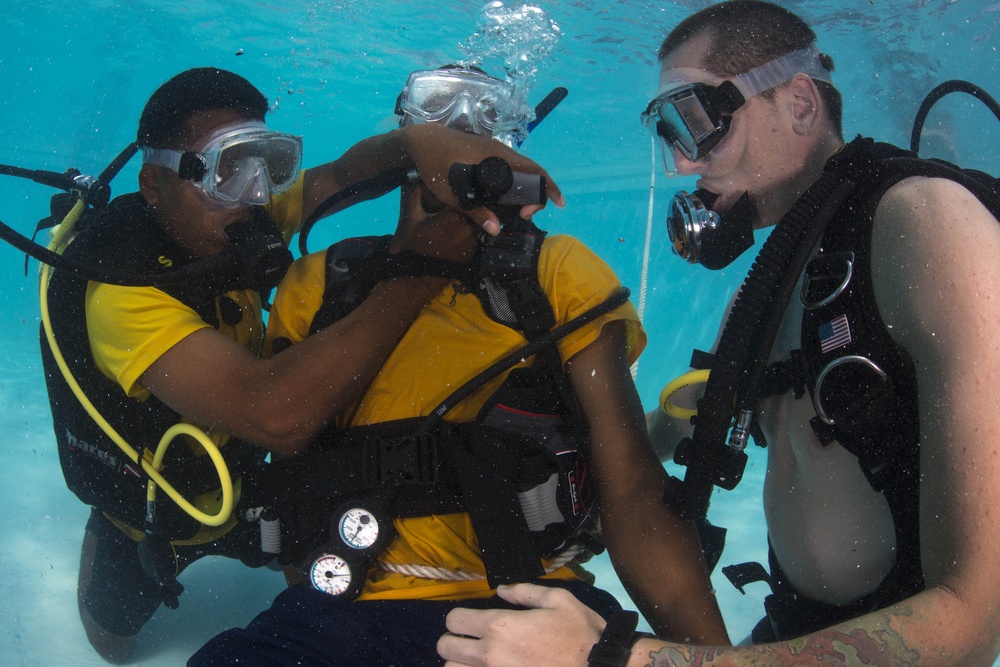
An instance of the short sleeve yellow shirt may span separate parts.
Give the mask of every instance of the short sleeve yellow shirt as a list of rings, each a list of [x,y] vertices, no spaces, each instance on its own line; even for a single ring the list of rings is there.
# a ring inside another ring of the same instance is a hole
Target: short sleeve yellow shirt
[[[339,428],[427,415],[456,389],[484,369],[528,342],[521,334],[488,318],[476,296],[453,284],[442,290],[422,311],[387,360],[361,400],[337,419]],[[539,279],[560,325],[594,307],[618,291],[621,285],[611,268],[575,238],[557,235],[546,238],[539,256]],[[397,537],[379,560],[399,565],[415,565],[485,575],[476,537],[467,513],[395,520]],[[325,250],[297,260],[278,289],[268,324],[268,342],[282,336],[295,343],[307,336],[313,317],[321,305],[325,270]],[[456,581],[412,577],[372,568],[360,599],[458,599],[491,596],[486,580]],[[558,344],[564,363],[596,340],[607,321],[622,320],[627,326],[629,362],[635,361],[645,344],[645,336],[633,306],[629,302],[562,339]],[[445,415],[450,422],[473,421],[484,402],[501,384],[505,375],[488,383]],[[549,575],[560,579],[576,576],[569,568],[562,568]]]

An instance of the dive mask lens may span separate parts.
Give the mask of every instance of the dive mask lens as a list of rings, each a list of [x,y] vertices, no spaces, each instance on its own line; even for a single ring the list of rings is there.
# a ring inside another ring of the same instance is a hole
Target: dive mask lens
[[[651,101],[641,117],[642,122],[661,143],[665,169],[668,175],[675,175],[677,171],[674,162],[673,150],[677,151],[689,161],[695,161],[705,156],[728,132],[730,115],[721,113],[712,102],[714,87],[698,83],[688,83],[671,88]]]
[[[267,203],[270,196],[285,193],[296,181],[301,168],[302,148],[301,138],[291,135],[273,132],[263,129],[252,129],[248,131],[235,131],[224,134],[209,143],[203,151],[209,165],[209,173],[200,186],[210,196],[223,202],[259,205]]]
[[[487,136],[495,134],[503,129],[500,125],[518,126],[527,122],[528,114],[511,99],[509,86],[506,82],[476,71],[455,69],[422,71],[411,74],[398,100],[397,113],[403,116],[402,125],[418,122],[441,123],[447,126]]]
[[[270,135],[233,143],[219,150],[215,174],[216,189],[221,193],[232,192],[232,186],[228,185],[230,181],[240,182],[256,172],[260,172],[265,176],[270,194],[280,194],[292,186],[297,179],[301,164],[301,140],[297,137],[275,133]]]

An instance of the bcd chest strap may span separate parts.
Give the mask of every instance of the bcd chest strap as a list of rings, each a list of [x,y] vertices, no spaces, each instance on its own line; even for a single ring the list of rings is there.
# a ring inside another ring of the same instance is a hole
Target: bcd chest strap
[[[468,512],[475,530],[491,587],[543,575],[541,559],[559,550],[589,524],[594,508],[592,488],[582,453],[581,437],[566,421],[557,391],[541,368],[515,368],[473,422],[453,424],[442,420],[422,417],[327,431],[304,456],[277,461],[248,480],[244,504],[277,508],[282,527],[282,562],[298,563],[322,540],[331,511],[345,500],[375,495],[387,500],[390,515],[401,518]]]

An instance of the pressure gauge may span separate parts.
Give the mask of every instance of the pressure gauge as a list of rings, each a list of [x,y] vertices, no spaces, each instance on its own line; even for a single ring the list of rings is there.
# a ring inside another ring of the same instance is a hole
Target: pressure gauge
[[[342,558],[334,554],[321,554],[312,563],[309,574],[311,582],[316,589],[334,596],[341,596],[358,583],[354,581],[354,576],[351,566]]]
[[[312,564],[308,569],[308,579],[317,590],[346,599],[354,599],[363,589],[369,568],[390,543],[395,533],[392,518],[384,510],[385,504],[373,498],[365,498],[344,503],[331,515],[326,543],[317,550],[307,562]]]
[[[354,549],[362,550],[370,548],[377,542],[380,535],[380,522],[371,511],[363,507],[351,507],[340,514],[337,528],[341,538],[346,545]]]
[[[360,552],[372,560],[387,548],[395,534],[393,520],[385,509],[385,503],[370,497],[343,503],[333,514],[330,525],[330,538],[335,542],[341,542],[355,552]],[[331,551],[343,551],[334,547]]]

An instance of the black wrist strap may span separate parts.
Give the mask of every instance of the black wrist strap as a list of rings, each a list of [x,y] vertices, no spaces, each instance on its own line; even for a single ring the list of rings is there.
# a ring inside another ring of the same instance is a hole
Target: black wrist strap
[[[591,667],[625,667],[629,660],[634,632],[638,623],[638,613],[634,611],[618,610],[612,614],[599,640],[590,651],[587,664]]]

